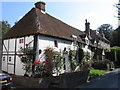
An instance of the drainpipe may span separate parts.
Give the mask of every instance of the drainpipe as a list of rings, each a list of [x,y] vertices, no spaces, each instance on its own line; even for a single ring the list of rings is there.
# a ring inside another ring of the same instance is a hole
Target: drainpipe
[[[38,35],[36,33],[34,36],[34,42],[33,49],[35,52],[34,56],[33,54],[33,59],[32,63],[34,63],[34,62],[37,58],[39,48],[38,50]],[[34,68],[36,67],[32,66],[32,73],[34,76]]]

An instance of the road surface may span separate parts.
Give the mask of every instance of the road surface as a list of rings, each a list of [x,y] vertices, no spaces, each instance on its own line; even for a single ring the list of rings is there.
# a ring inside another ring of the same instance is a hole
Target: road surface
[[[84,85],[76,87],[79,88],[120,88],[120,69],[117,69],[108,73],[103,76],[101,76],[101,77],[94,80]]]

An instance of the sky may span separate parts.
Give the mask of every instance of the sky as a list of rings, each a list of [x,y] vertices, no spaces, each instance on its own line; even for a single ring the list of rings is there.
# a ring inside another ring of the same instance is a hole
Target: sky
[[[112,5],[116,5],[114,4],[118,3],[118,0],[41,0],[44,1],[46,4],[46,13],[47,13],[58,19],[59,19],[64,22],[74,27],[83,31],[85,30],[85,19],[87,19],[90,24],[90,28],[94,30],[95,30],[100,26],[103,24],[111,24],[115,30],[116,27],[117,29],[118,23],[118,19],[114,16],[117,16],[117,9]],[[34,3],[40,0],[1,0],[0,5],[0,10],[1,15],[0,20],[4,20],[9,22],[8,23],[12,26],[13,26],[15,22],[20,20],[24,15],[34,7]]]

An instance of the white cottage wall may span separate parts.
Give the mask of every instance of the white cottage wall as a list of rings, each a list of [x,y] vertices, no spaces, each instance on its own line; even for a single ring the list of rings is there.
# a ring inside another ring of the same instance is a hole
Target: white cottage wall
[[[15,39],[9,39],[9,54],[15,54]]]
[[[22,75],[22,77],[25,73],[25,70],[23,70],[23,65],[25,65],[21,62],[20,57],[16,56],[16,60],[15,69],[15,74],[18,75]]]
[[[7,53],[8,49],[8,40],[4,40],[3,43],[3,54],[7,54],[8,52]]]
[[[25,44],[29,44],[29,46],[33,48],[34,37],[31,35],[32,36],[28,36],[19,38],[8,39],[3,41],[4,43],[3,48],[2,63],[2,70],[7,72],[11,74],[22,75],[24,75],[25,71],[23,69],[23,63],[21,62],[19,57],[17,56],[21,53],[19,52],[21,47],[24,48],[25,48]]]
[[[7,55],[2,55],[2,70],[7,72]]]
[[[62,52],[64,49],[65,47],[67,51],[71,46],[72,48],[72,41],[65,40],[57,38],[45,36],[43,35],[39,35],[39,39],[38,44],[39,42],[38,46],[39,44],[39,50],[42,50],[42,53],[40,54],[38,59],[42,59],[42,60],[46,58],[42,58],[42,56],[44,52],[43,53],[44,49],[46,49],[48,47],[50,47],[54,48],[55,52],[56,51]],[[54,40],[55,41],[57,41],[58,48],[57,46],[56,48],[54,44],[55,44]]]

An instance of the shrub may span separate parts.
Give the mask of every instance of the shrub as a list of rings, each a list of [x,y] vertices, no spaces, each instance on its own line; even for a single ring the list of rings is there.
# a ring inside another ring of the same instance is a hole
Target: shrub
[[[76,50],[69,50],[69,57],[71,69],[72,71],[76,71],[75,70],[77,66],[76,57]]]
[[[35,66],[35,70],[34,71],[35,73],[34,77],[36,78],[40,78],[47,77],[51,75],[47,68],[48,68],[47,62],[45,61],[41,62],[38,60],[39,61],[34,61],[34,64],[31,64]]]
[[[95,69],[105,70],[110,68],[107,66],[110,65],[111,62],[108,60],[98,60],[100,61],[95,61],[92,67]]]
[[[33,56],[35,53],[35,52],[30,46],[29,48],[29,44],[26,44],[26,48],[22,48],[21,46],[20,51],[22,54],[17,55],[19,56],[21,61],[24,65],[23,66],[24,71],[25,69],[25,73],[26,77],[28,72],[29,74],[32,70],[32,66],[31,68],[32,64]]]

